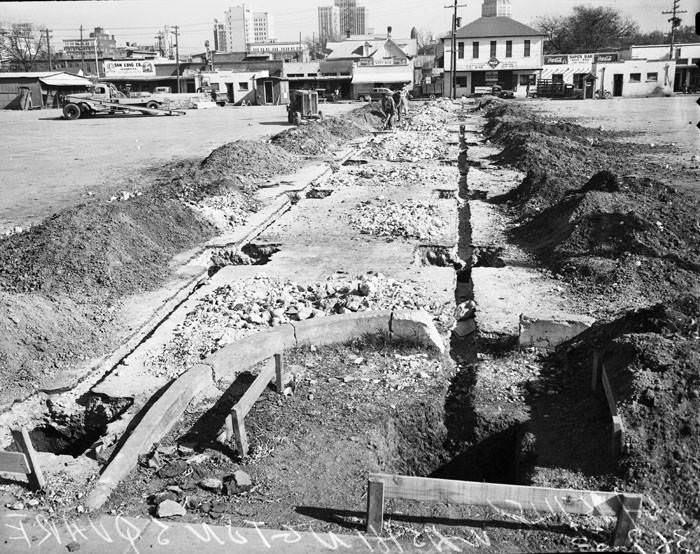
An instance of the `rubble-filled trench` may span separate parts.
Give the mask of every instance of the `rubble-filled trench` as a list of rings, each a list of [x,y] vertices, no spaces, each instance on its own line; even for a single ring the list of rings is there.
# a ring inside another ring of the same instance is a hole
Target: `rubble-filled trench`
[[[169,517],[158,509],[167,500],[177,502],[181,520],[242,524],[253,519],[271,527],[289,525],[302,530],[310,521],[337,532],[363,528],[366,476],[372,471],[502,483],[590,487],[609,471],[610,460],[595,455],[605,434],[598,409],[574,426],[591,438],[568,457],[544,459],[534,443],[546,441],[547,418],[580,416],[579,406],[569,414],[555,412],[558,399],[573,400],[577,382],[555,399],[547,389],[547,371],[553,371],[536,351],[517,349],[512,328],[502,323],[507,314],[517,322],[517,306],[502,306],[512,281],[488,289],[502,311],[495,315],[483,312],[493,299],[481,300],[473,272],[498,280],[503,273],[531,266],[533,262],[511,248],[503,236],[484,236],[473,233],[473,210],[489,209],[483,199],[494,194],[492,185],[513,186],[519,175],[490,164],[493,147],[484,143],[479,119],[447,101],[411,104],[411,116],[390,133],[380,133],[357,155],[295,200],[296,204],[241,250],[223,247],[211,253],[209,281],[182,305],[184,315],[90,391],[82,401],[107,413],[93,435],[78,421],[62,427],[86,431],[63,451],[80,461],[67,461],[46,503],[39,505],[56,513],[82,512],[83,493],[118,448],[127,424],[121,414],[143,415],[143,399],[160,393],[167,384],[211,353],[248,335],[286,323],[345,313],[398,308],[426,310],[449,346],[444,355],[385,337],[368,337],[337,346],[295,348],[283,354],[289,385],[280,396],[268,388],[246,419],[253,449],[243,458],[221,436],[224,417],[255,377],[255,367],[209,389],[191,405],[173,430],[139,460],[139,466],[116,488],[104,509],[112,513]],[[390,501],[386,506],[388,530],[402,541],[415,540],[431,526],[492,551],[571,548],[576,540],[606,543],[611,522],[551,514],[531,516],[463,506]],[[544,306],[565,304],[561,291],[532,300],[552,283],[543,279],[523,285],[521,302]],[[50,429],[36,429],[34,435],[55,451]],[[575,456],[592,459],[571,468]],[[128,409],[134,398],[141,414]]]

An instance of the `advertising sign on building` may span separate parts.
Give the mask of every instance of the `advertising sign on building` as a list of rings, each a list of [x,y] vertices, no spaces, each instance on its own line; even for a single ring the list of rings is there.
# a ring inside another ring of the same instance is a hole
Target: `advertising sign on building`
[[[127,61],[105,61],[104,63],[105,77],[126,77],[149,76],[156,76],[156,70],[153,62],[149,60],[131,60]]]
[[[618,61],[618,53],[610,53],[608,54],[595,54],[594,58],[596,63],[610,63]]]
[[[564,65],[568,64],[568,55],[544,55],[544,63],[548,65]]]

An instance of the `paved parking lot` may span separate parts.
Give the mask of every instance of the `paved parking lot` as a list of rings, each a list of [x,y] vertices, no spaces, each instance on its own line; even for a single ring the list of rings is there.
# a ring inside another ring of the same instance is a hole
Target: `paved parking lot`
[[[136,187],[145,171],[172,160],[205,156],[213,149],[227,142],[240,139],[258,139],[278,133],[288,127],[285,106],[254,106],[189,110],[186,116],[174,117],[129,116],[100,117],[67,121],[62,118],[60,110],[41,110],[25,112],[0,111],[0,127],[3,131],[0,147],[0,231],[36,222],[60,209],[80,202],[89,192],[108,195],[114,189]],[[359,104],[322,104],[323,113],[334,115],[349,111]]]

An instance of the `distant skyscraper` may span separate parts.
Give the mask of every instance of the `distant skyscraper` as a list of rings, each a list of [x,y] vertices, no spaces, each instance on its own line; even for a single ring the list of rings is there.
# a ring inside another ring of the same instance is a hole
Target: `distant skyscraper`
[[[367,9],[363,6],[357,6],[357,0],[334,0],[334,6],[329,6],[319,7],[318,11],[319,23],[319,37],[321,41],[328,40],[336,40],[341,37],[349,35],[362,35],[367,33]]]
[[[335,6],[324,6],[318,8],[319,39],[322,43],[329,40],[332,41],[340,39],[340,19],[339,8]]]
[[[511,17],[511,0],[484,0],[482,6],[482,17]]]
[[[253,42],[266,42],[274,39],[273,18],[268,12],[253,12]]]
[[[225,31],[227,51],[234,52],[244,52],[248,50],[248,45],[252,43],[263,42],[274,40],[273,19],[271,15],[267,12],[251,12],[249,8],[244,4],[231,7],[225,12]]]
[[[229,51],[228,48],[226,26],[224,23],[220,23],[216,18],[214,21],[214,50],[218,52],[225,52]]]

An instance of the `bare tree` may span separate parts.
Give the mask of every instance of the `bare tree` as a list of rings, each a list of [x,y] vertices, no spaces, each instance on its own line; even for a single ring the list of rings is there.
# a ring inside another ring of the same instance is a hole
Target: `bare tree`
[[[30,71],[37,60],[45,57],[47,52],[42,31],[33,24],[29,23],[13,24],[0,26],[0,57],[4,63],[11,67],[25,71]]]
[[[593,52],[606,49],[623,47],[628,41],[638,33],[638,27],[636,23],[613,8],[607,7],[593,7],[580,5],[574,7],[572,15],[561,17],[550,16],[542,18],[536,23],[540,30],[547,36],[546,51],[551,53],[566,52],[572,53]]]

